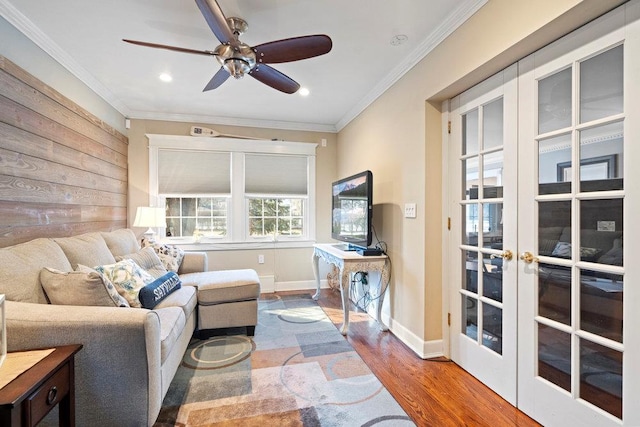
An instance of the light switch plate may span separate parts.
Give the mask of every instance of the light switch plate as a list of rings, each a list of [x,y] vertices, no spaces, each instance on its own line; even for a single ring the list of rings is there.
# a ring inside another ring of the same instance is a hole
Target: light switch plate
[[[406,219],[407,218],[416,218],[417,215],[416,210],[416,204],[414,203],[406,203],[404,208],[405,212],[404,214]]]

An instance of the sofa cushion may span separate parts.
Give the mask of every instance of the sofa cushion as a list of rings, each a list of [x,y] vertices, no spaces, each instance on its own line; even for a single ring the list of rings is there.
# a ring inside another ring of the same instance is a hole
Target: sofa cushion
[[[164,299],[181,287],[181,282],[179,276],[174,272],[169,272],[140,289],[139,294],[139,299],[142,306],[144,308],[152,309]]]
[[[107,245],[111,253],[116,257],[138,252],[140,250],[140,246],[135,235],[131,229],[120,229],[115,231],[105,232],[100,232]]]
[[[168,307],[178,307],[182,309],[187,319],[193,312],[198,302],[197,297],[196,288],[192,286],[181,286],[181,288],[170,294],[157,305],[154,309],[156,310]]]
[[[116,256],[116,261],[120,261],[124,259],[128,259],[132,260],[142,268],[154,277],[158,278],[165,275],[168,271],[162,263],[154,249],[150,247],[145,247],[137,252],[121,256]]]
[[[103,274],[113,283],[118,291],[127,301],[131,307],[141,307],[139,296],[139,290],[156,279],[141,268],[132,260],[126,259],[113,264],[95,266],[94,269]]]
[[[198,300],[199,306],[258,299],[260,292],[260,287],[259,278],[256,272],[251,269],[242,269],[238,270],[227,270],[192,273],[181,275],[183,285],[191,285],[197,287]]]
[[[40,281],[40,271],[45,267],[50,267],[64,271],[70,271],[72,268],[62,249],[51,239],[40,238],[28,242],[0,249],[0,294],[5,294],[6,300],[36,303],[48,303]]]
[[[176,246],[164,244],[143,238],[142,243],[142,247],[151,247],[155,251],[165,267],[169,271],[178,272],[183,258],[184,258],[184,251],[180,248]]]
[[[53,239],[62,249],[66,255],[74,271],[79,264],[87,266],[92,266],[104,264],[111,264],[117,262],[107,246],[100,232],[93,232],[71,237]]]
[[[103,276],[94,270],[65,272],[50,268],[42,268],[40,275],[40,279],[48,299],[52,304],[61,305],[102,306],[130,307],[127,302],[118,292],[111,282],[103,280]]]
[[[168,307],[166,308],[158,309],[153,311],[158,315],[160,322],[160,338],[161,364],[163,364],[168,356],[171,352],[177,340],[180,336],[184,329],[186,324],[186,318],[182,309],[178,307]]]

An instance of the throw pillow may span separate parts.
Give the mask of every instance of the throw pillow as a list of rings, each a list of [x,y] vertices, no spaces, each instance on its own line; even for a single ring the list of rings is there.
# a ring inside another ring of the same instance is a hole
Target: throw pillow
[[[184,252],[181,248],[171,245],[163,244],[155,241],[151,241],[143,237],[142,242],[142,247],[152,247],[167,270],[170,271],[177,272],[184,257]]]
[[[104,265],[94,267],[95,270],[105,275],[115,286],[118,291],[127,301],[131,307],[141,307],[139,299],[139,292],[141,288],[155,280],[155,278],[141,268],[133,260],[125,259],[114,264]]]
[[[602,251],[598,248],[582,247],[580,249],[580,255],[582,260],[587,261],[595,261],[595,257]]]
[[[158,278],[166,274],[168,271],[162,263],[154,249],[150,247],[146,247],[137,252],[122,256],[116,256],[116,261],[120,261],[124,259],[130,259],[150,274],[155,278]]]
[[[52,304],[60,305],[105,306],[128,307],[129,305],[126,300],[119,295],[113,284],[109,280],[105,281],[101,275],[94,270],[65,272],[51,268],[43,268],[40,273],[40,280],[47,297]]]
[[[174,272],[169,272],[140,289],[139,295],[139,299],[143,308],[152,309],[169,295],[181,287],[181,281],[178,275]]]
[[[571,258],[572,244],[567,242],[558,242],[553,250],[552,255],[553,256],[564,258]],[[580,256],[581,260],[588,261],[595,260],[595,256],[600,253],[600,249],[596,248],[584,247],[580,247]]]
[[[553,250],[551,255],[556,257],[567,258],[571,258],[571,256],[572,244],[567,242],[558,242]]]

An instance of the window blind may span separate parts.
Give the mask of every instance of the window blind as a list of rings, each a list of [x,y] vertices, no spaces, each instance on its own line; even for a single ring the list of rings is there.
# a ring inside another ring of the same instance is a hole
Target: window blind
[[[256,194],[270,194],[307,196],[308,163],[307,156],[270,155],[258,154],[245,154],[245,193]]]
[[[158,153],[158,186],[159,194],[231,194],[231,178],[230,153],[206,151],[190,151],[168,150],[160,149]]]

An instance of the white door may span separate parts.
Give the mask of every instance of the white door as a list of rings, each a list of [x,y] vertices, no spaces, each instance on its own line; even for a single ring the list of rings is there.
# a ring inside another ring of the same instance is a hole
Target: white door
[[[518,407],[546,426],[640,426],[639,346],[640,304],[639,265],[634,256],[635,238],[640,236],[639,212],[640,142],[640,64],[639,1],[633,1],[521,61],[519,81],[519,229]]]
[[[451,288],[451,357],[454,361],[513,404],[516,404],[516,366],[517,266],[515,256],[517,249],[517,178],[517,127],[517,66],[512,66],[451,101],[452,133],[448,153],[450,176],[448,205],[451,213],[451,223],[449,265]]]

